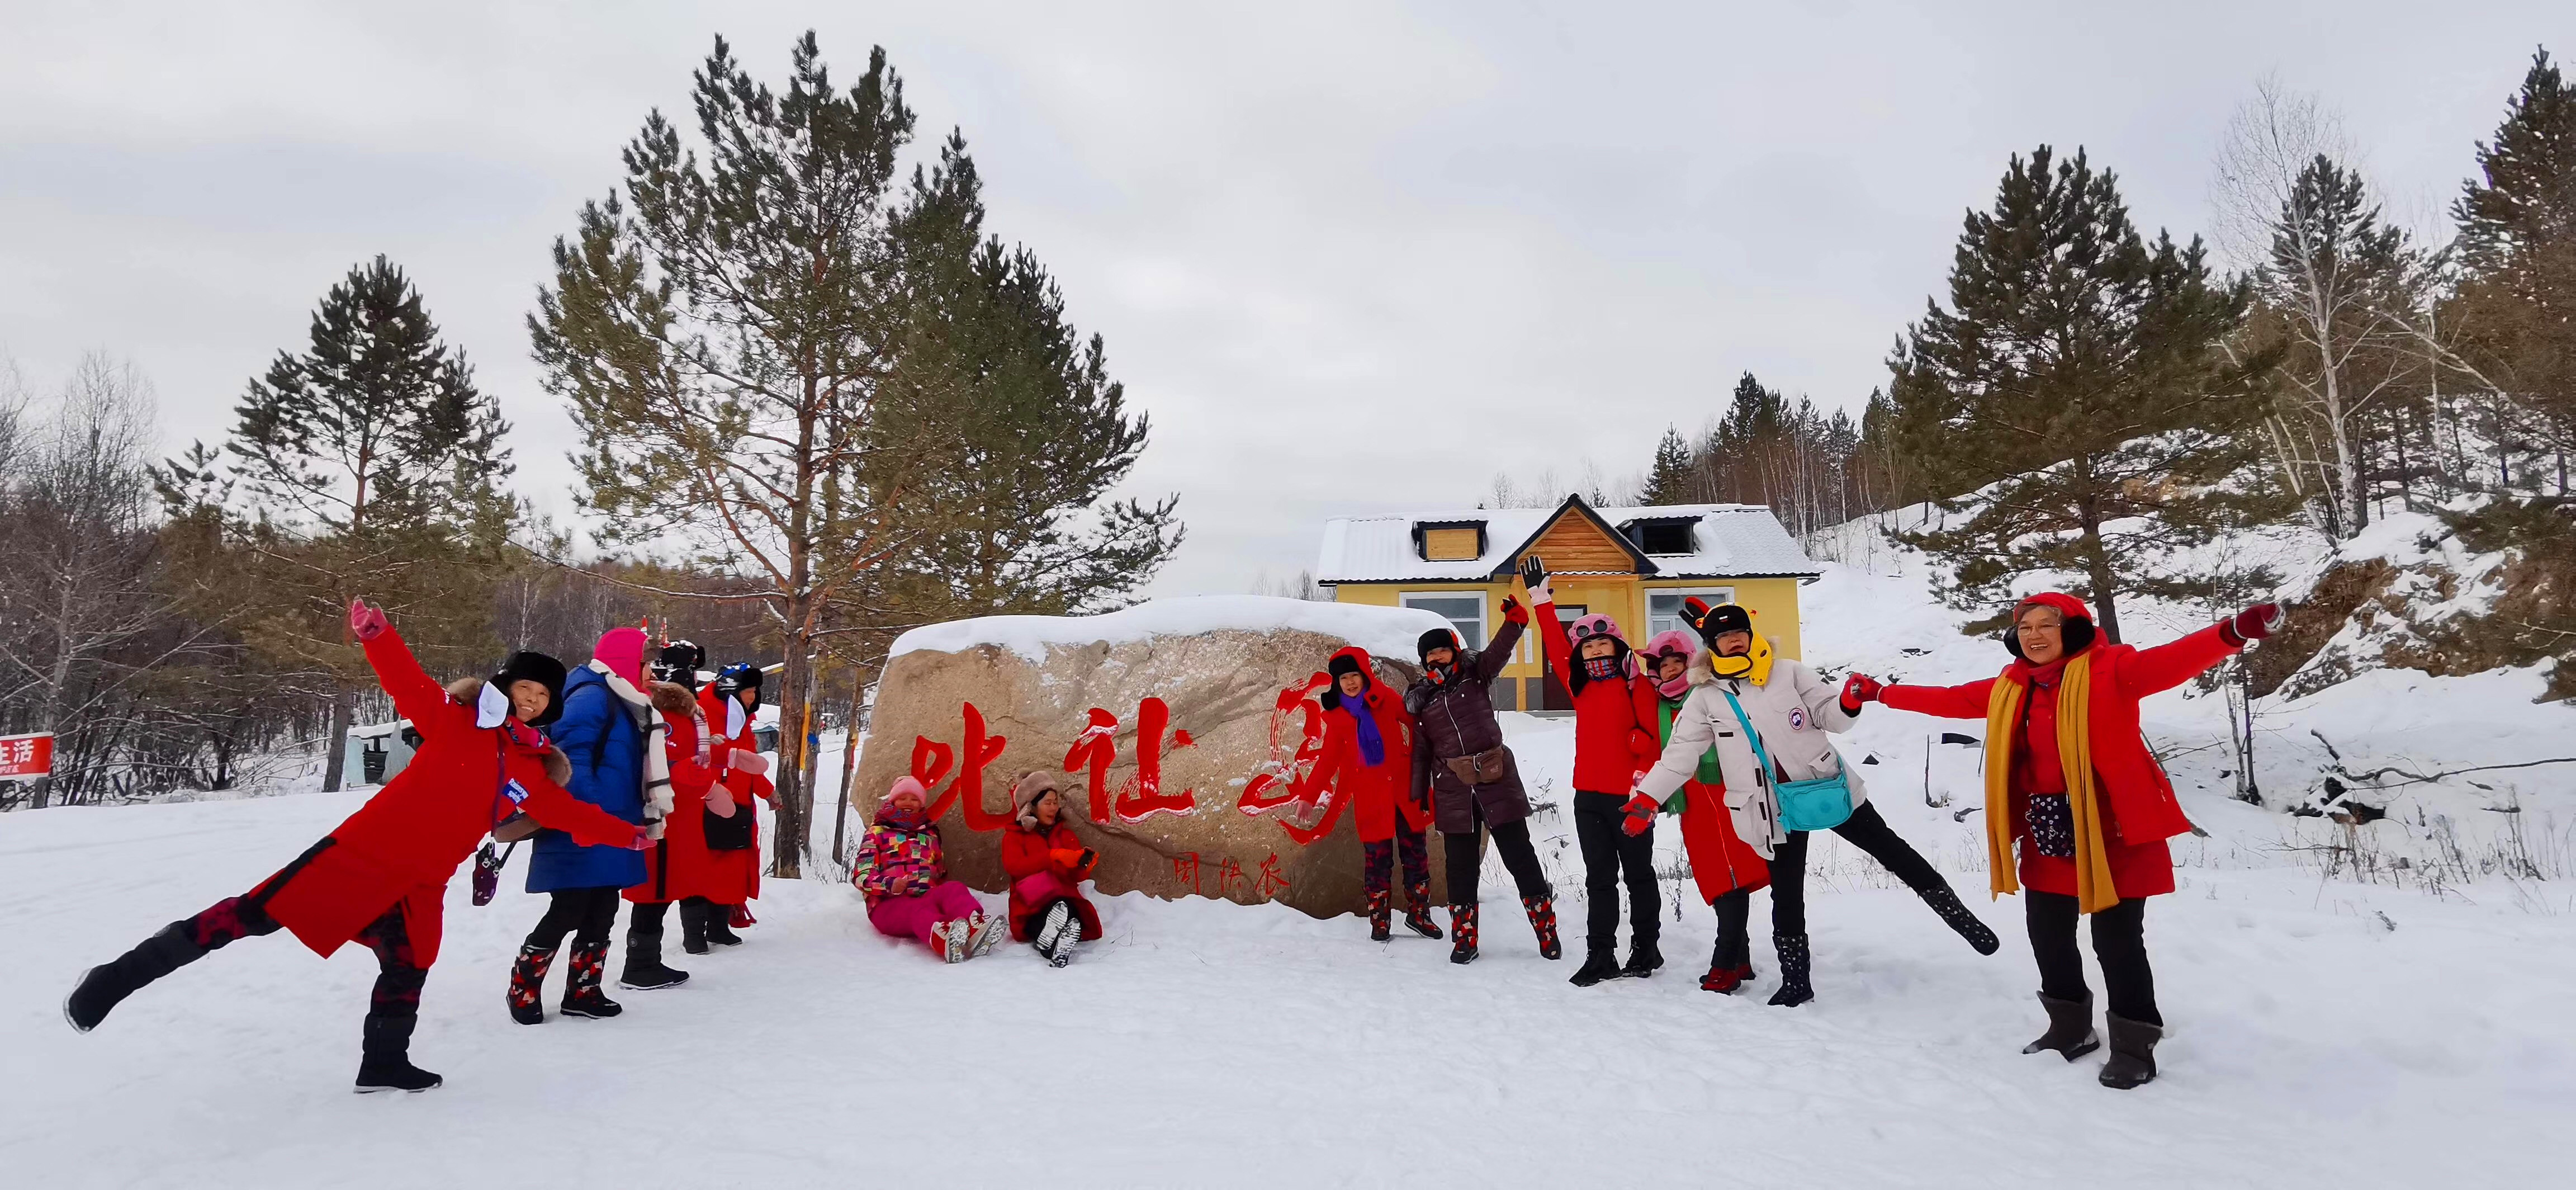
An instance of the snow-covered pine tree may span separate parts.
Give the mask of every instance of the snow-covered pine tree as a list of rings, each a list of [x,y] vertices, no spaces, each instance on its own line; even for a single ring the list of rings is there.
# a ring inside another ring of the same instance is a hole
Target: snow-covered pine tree
[[[2570,500],[2567,456],[2576,450],[2576,89],[2544,50],[2538,50],[2492,141],[2479,145],[2479,178],[2467,182],[2453,208],[2464,280],[2444,310],[2445,321],[2465,328],[2458,362],[2482,385],[2532,415],[2553,459],[2552,503]]]
[[[2017,580],[2029,572],[2064,572],[2094,604],[2106,637],[2119,639],[2119,598],[2134,592],[2175,598],[2207,594],[2209,576],[2159,572],[2152,562],[2168,548],[2203,543],[2246,512],[2247,498],[2212,485],[2238,471],[2249,456],[2241,429],[2258,410],[2248,388],[2269,360],[2232,360],[2220,343],[2240,326],[2251,298],[2245,285],[2213,279],[2199,240],[2178,247],[2167,233],[2148,243],[2133,225],[2112,174],[2094,171],[2082,150],[2063,162],[2046,146],[2010,161],[1991,211],[1969,211],[1955,254],[1947,309],[1932,300],[1892,357],[1892,432],[1962,519],[1906,539],[1956,567],[1944,597],[1956,606],[2007,614]]]

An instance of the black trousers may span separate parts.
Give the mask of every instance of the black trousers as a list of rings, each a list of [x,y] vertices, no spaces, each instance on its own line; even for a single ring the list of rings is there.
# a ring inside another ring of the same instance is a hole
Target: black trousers
[[[1908,887],[1920,893],[1947,885],[1936,869],[1885,823],[1875,807],[1865,802],[1832,832],[1878,861]],[[1790,831],[1787,842],[1777,847],[1771,865],[1773,900],[1773,929],[1775,937],[1806,934],[1803,888],[1809,833]]]
[[[1716,942],[1711,966],[1733,969],[1749,966],[1749,890],[1737,888],[1720,895],[1710,903],[1717,920]]]
[[[1489,827],[1488,831],[1523,900],[1553,895],[1536,858],[1525,820]],[[1476,833],[1442,834],[1449,905],[1470,906],[1478,904],[1481,857],[1481,835]]]
[[[1598,952],[1614,949],[1619,917],[1618,891],[1623,879],[1629,895],[1630,920],[1637,944],[1651,944],[1659,937],[1660,896],[1652,867],[1654,834],[1652,826],[1634,837],[1624,833],[1626,795],[1578,790],[1574,796],[1574,817],[1580,850],[1585,866],[1587,949]]]
[[[2090,917],[2094,950],[2103,972],[2108,1012],[2133,1021],[2160,1026],[2164,1024],[2155,1002],[2153,978],[2143,940],[2144,898],[2129,898]],[[2076,933],[2080,909],[2076,896],[2025,890],[2027,928],[2041,979],[2041,992],[2054,999],[2082,1001],[2088,994]]]
[[[558,889],[552,892],[549,907],[526,939],[526,944],[546,950],[558,949],[567,934],[573,935],[576,945],[605,944],[609,939],[620,902],[619,889],[613,887]]]

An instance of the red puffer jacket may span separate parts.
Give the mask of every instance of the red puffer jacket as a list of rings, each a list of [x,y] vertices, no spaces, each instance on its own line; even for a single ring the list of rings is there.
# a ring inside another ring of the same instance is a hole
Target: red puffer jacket
[[[1088,877],[1097,863],[1081,864],[1074,857],[1085,848],[1068,824],[1060,820],[1053,828],[1031,829],[1015,819],[1006,827],[1001,845],[1002,864],[1011,881],[1007,911],[1014,941],[1028,941],[1037,911],[1059,899],[1069,900],[1082,925],[1082,939],[1095,940],[1103,935],[1099,913],[1080,890],[1080,882]]]
[[[666,755],[674,805],[665,821],[663,838],[645,852],[646,874],[644,881],[623,891],[624,900],[640,903],[658,903],[703,896],[739,889],[739,879],[710,879],[718,875],[729,876],[717,854],[708,850],[705,830],[706,794],[721,773],[730,747],[710,738],[708,760],[703,766],[697,761],[698,727],[695,716],[667,714]],[[753,813],[748,805],[737,805],[736,814]],[[702,699],[697,706],[702,716],[706,709]]]
[[[496,824],[522,809],[544,826],[565,831],[585,845],[628,846],[641,829],[567,793],[547,763],[557,757],[540,734],[512,718],[491,729],[476,727],[476,707],[458,701],[423,670],[398,634],[389,628],[363,647],[398,714],[409,721],[422,742],[411,762],[273,886],[264,910],[317,953],[327,957],[398,901],[403,905],[416,960],[424,968],[435,961],[441,939],[443,887]]]
[[[1336,684],[1323,692],[1325,735],[1320,755],[1310,779],[1315,789],[1330,784],[1339,804],[1326,815],[1337,814],[1342,805],[1354,807],[1355,823],[1361,842],[1380,842],[1393,838],[1399,814],[1411,833],[1426,830],[1431,816],[1427,807],[1414,800],[1412,789],[1415,722],[1403,707],[1401,695],[1377,682],[1369,653],[1353,645],[1334,654],[1357,662],[1366,685],[1356,700],[1343,698]],[[1367,764],[1360,743],[1355,714],[1368,714],[1376,727],[1383,749],[1380,763]]]
[[[2169,893],[2175,888],[2167,839],[2191,830],[2168,778],[2143,739],[2139,709],[2142,699],[2180,685],[2236,652],[2216,625],[2172,642],[2143,650],[2129,645],[2094,643],[2085,650],[2092,658],[2087,728],[2115,891],[2122,899]],[[2016,659],[1997,677],[1953,687],[1886,686],[1880,700],[1892,708],[1951,718],[1984,720],[1996,681],[2028,684],[2034,667]],[[2038,891],[2077,896],[2074,861],[2040,855],[2028,841],[2027,790],[2012,790],[2012,826],[2020,843],[2018,868],[2023,886]],[[2055,707],[2031,708],[2030,725],[2049,734],[2049,758],[2031,757],[2026,731],[2017,726],[2004,741],[1988,739],[1986,765],[2009,765],[2018,785],[2034,770],[2054,770]]]
[[[1638,774],[1652,767],[1660,755],[1656,720],[1639,720],[1631,673],[1622,672],[1610,679],[1585,682],[1579,692],[1568,682],[1576,714],[1576,746],[1572,781],[1575,790],[1625,795],[1633,788]],[[1573,673],[1574,651],[1565,627],[1551,602],[1538,604],[1535,611],[1552,672],[1565,680]]]
[[[637,897],[637,890],[628,889],[628,899],[674,900],[701,895],[720,905],[740,905],[759,896],[760,832],[753,830],[751,848],[729,851],[711,851],[704,845],[705,792],[719,783],[733,795],[737,815],[756,815],[758,803],[773,799],[774,785],[768,777],[730,768],[731,750],[757,751],[751,711],[742,709],[740,729],[728,737],[728,705],[711,685],[699,694],[699,710],[706,719],[711,740],[709,770],[698,778],[694,796],[687,791],[676,750],[681,731],[694,729],[689,722],[675,724],[671,772],[677,794],[674,818],[687,820],[666,826],[667,856],[667,874],[657,868],[641,888],[650,890],[658,877],[664,896]]]

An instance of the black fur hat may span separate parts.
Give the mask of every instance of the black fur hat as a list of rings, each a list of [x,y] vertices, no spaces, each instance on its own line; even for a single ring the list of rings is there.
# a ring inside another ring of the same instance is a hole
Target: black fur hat
[[[488,681],[506,695],[512,682],[523,680],[538,682],[546,688],[548,695],[547,707],[527,726],[544,727],[559,718],[562,709],[567,670],[562,662],[546,654],[530,651],[519,651],[510,655]]]
[[[1417,657],[1427,662],[1429,652],[1435,648],[1450,648],[1454,653],[1463,652],[1464,648],[1453,629],[1441,628],[1425,631],[1417,640]]]

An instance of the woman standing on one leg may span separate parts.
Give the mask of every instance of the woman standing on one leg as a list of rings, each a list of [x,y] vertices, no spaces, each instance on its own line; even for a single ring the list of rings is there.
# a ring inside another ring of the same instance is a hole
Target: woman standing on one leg
[[[657,842],[672,804],[661,716],[689,714],[686,691],[667,683],[652,683],[642,674],[647,635],[638,628],[616,628],[600,636],[592,660],[567,680],[563,716],[549,734],[573,765],[568,790],[577,798],[645,828]],[[567,933],[574,942],[560,1011],[567,1015],[605,1019],[623,1010],[600,989],[621,890],[643,881],[645,861],[637,852],[584,845],[556,831],[537,835],[526,888],[528,892],[551,894],[548,909],[527,938],[512,968],[507,1001],[512,1017],[523,1024],[542,1024],[541,986]]]
[[[1752,632],[1750,612],[1731,603],[1704,612],[1696,623],[1706,650],[1690,668],[1694,688],[1674,722],[1671,740],[1655,768],[1641,779],[1629,814],[1648,817],[1695,773],[1702,755],[1715,746],[1730,796],[1757,802],[1756,818],[1770,817],[1775,948],[1782,968],[1782,984],[1769,1003],[1793,1007],[1813,999],[1803,897],[1807,832],[1779,827],[1775,783],[1845,778],[1850,808],[1848,818],[1829,829],[1876,860],[1910,888],[1981,954],[1991,954],[2000,946],[1993,933],[1970,913],[1936,869],[1891,829],[1871,805],[1858,775],[1847,771],[1825,734],[1849,731],[1865,699],[1858,689],[1868,680],[1855,675],[1840,696],[1803,663],[1777,655],[1773,642]]]
[[[2004,641],[2015,659],[1998,677],[1955,687],[1886,686],[1855,675],[1861,698],[1874,695],[1891,707],[1944,717],[1985,719],[1986,820],[1991,885],[1998,896],[2027,885],[2026,914],[2049,1028],[2023,1052],[2057,1051],[2070,1062],[2100,1046],[2076,940],[2077,917],[2091,915],[2093,943],[2106,985],[2111,1056],[2098,1077],[2103,1085],[2127,1090],[2156,1076],[2153,1052],[2163,1028],[2143,940],[2145,898],[2175,891],[2168,839],[2189,830],[2167,777],[2142,738],[2138,705],[2146,697],[2179,685],[2276,630],[2283,616],[2278,604],[2262,604],[2177,641],[2147,649],[2099,641],[2088,607],[2074,596],[2050,592],[2022,601]]]
[[[1413,786],[1417,802],[1435,797],[1435,821],[1442,835],[1452,922],[1452,963],[1471,963],[1478,955],[1480,827],[1489,830],[1507,869],[1513,876],[1543,957],[1554,961],[1562,955],[1551,891],[1531,845],[1527,823],[1531,810],[1511,752],[1504,744],[1488,688],[1505,666],[1527,622],[1529,612],[1508,596],[1503,603],[1505,622],[1482,653],[1465,649],[1452,629],[1427,630],[1416,644],[1425,672],[1405,693],[1405,709],[1417,723]]]
[[[1400,855],[1408,897],[1404,923],[1419,935],[1437,940],[1444,935],[1429,915],[1429,882],[1425,833],[1430,815],[1411,790],[1417,726],[1404,710],[1399,695],[1376,682],[1371,655],[1354,645],[1334,653],[1326,669],[1333,684],[1322,694],[1325,730],[1321,752],[1311,778],[1316,787],[1333,789],[1333,796],[1351,806],[1363,851],[1363,877],[1373,941],[1388,941],[1391,936],[1391,876]]]
[[[1718,924],[1711,966],[1701,982],[1701,989],[1730,995],[1756,974],[1749,961],[1749,893],[1770,884],[1770,821],[1753,808],[1750,798],[1733,805],[1727,798],[1719,754],[1713,749],[1702,754],[1695,773],[1681,788],[1680,829],[1697,891],[1710,903]],[[1656,724],[1659,745],[1670,741],[1673,724],[1692,689],[1689,668],[1701,645],[1691,634],[1673,629],[1650,640],[1645,659],[1650,671],[1639,685],[1645,694],[1638,711],[1642,720]]]
[[[1558,619],[1549,584],[1536,556],[1523,564],[1551,671],[1563,679],[1576,711],[1573,814],[1585,870],[1587,913],[1586,957],[1569,982],[1589,987],[1611,978],[1647,978],[1663,964],[1658,946],[1661,900],[1652,865],[1654,842],[1651,818],[1643,829],[1631,832],[1625,804],[1638,772],[1653,763],[1661,750],[1652,718],[1640,719],[1642,685],[1628,647],[1610,617],[1598,613],[1582,616],[1570,628]],[[1629,896],[1632,943],[1625,967],[1615,953],[1622,877]]]

